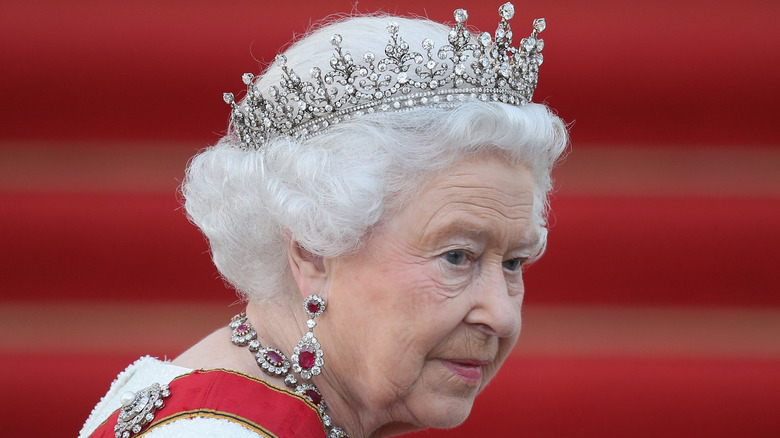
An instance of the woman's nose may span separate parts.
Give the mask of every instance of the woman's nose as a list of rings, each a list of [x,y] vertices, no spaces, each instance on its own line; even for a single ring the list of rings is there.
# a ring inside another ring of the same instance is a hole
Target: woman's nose
[[[473,300],[471,309],[466,318],[467,323],[478,325],[480,330],[489,335],[501,337],[509,337],[515,335],[520,329],[520,313],[523,295],[522,283],[518,286],[522,289],[509,291],[503,269],[499,265],[499,269],[494,269],[481,281],[475,285],[472,296]]]

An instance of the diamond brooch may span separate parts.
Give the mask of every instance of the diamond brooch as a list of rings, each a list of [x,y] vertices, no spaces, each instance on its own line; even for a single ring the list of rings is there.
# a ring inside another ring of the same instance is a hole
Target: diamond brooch
[[[164,405],[163,399],[171,395],[167,384],[161,384],[156,383],[137,392],[128,392],[122,395],[121,400],[122,407],[119,413],[117,424],[114,428],[115,438],[129,438],[138,433],[147,425],[153,421],[155,416],[155,412],[162,408]]]

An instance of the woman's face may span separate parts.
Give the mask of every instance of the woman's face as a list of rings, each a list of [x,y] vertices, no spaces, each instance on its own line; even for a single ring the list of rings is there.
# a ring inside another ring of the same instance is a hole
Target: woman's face
[[[316,331],[326,353],[326,366],[339,391],[357,412],[369,413],[362,423],[397,421],[419,427],[452,427],[465,420],[478,393],[494,375],[515,344],[520,331],[520,313],[523,294],[522,264],[538,250],[538,237],[532,220],[534,184],[529,170],[511,165],[500,157],[486,156],[460,161],[448,171],[424,181],[418,196],[377,229],[365,246],[355,255],[326,261],[329,286],[327,291],[328,307]]]

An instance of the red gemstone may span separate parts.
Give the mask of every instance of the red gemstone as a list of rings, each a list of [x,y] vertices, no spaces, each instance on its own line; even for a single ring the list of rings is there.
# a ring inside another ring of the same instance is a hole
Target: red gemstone
[[[310,351],[302,351],[299,355],[299,363],[302,368],[307,370],[312,368],[315,363],[315,354]]]
[[[278,367],[283,365],[283,358],[276,352],[272,350],[268,350],[266,353],[266,359],[270,361],[273,365]]]
[[[316,314],[320,309],[320,304],[316,301],[312,300],[307,303],[307,307],[308,311],[312,314]]]
[[[241,335],[246,334],[249,330],[248,326],[246,324],[242,324],[237,327],[237,332]]]
[[[316,405],[319,405],[322,399],[322,397],[318,392],[311,389],[305,391],[306,396],[310,401]]]

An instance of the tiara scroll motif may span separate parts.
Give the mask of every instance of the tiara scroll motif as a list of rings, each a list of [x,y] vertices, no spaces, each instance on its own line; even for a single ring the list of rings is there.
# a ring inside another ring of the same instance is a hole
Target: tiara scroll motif
[[[544,18],[534,19],[532,35],[522,39],[518,48],[511,46],[513,34],[508,21],[514,14],[514,5],[507,3],[499,8],[500,20],[493,39],[487,31],[475,36],[466,29],[467,11],[459,8],[454,13],[456,23],[448,35],[448,43],[436,49],[433,39],[425,38],[420,44],[422,51],[413,51],[399,33],[399,25],[395,22],[388,23],[387,28],[390,37],[382,57],[372,52],[364,52],[360,63],[342,48],[342,36],[336,33],[329,39],[334,49],[327,72],[315,66],[309,71],[310,81],[304,80],[288,65],[285,55],[278,54],[275,61],[282,71],[282,77],[278,84],[263,91],[256,86],[254,74],[246,73],[241,78],[248,88],[244,101],[236,102],[233,93],[223,93],[224,101],[232,106],[231,121],[234,132],[245,149],[260,149],[265,142],[277,137],[306,139],[326,130],[334,124],[368,113],[406,110],[422,106],[451,106],[458,102],[474,99],[520,105],[530,102],[537,84],[539,67],[543,61],[542,50],[545,42],[537,36],[547,27]]]

